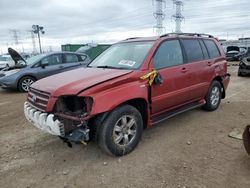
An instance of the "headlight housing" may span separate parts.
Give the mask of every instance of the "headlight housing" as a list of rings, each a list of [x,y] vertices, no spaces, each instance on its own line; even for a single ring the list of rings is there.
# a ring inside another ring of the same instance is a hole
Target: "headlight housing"
[[[12,75],[20,71],[22,69],[12,69],[14,70],[4,71],[3,70],[2,75],[7,76],[8,76]]]
[[[83,117],[88,115],[90,114],[93,102],[93,99],[90,97],[69,96],[68,96],[63,96],[59,97],[56,103],[54,110],[57,113],[61,113],[66,115],[79,117],[79,116]]]

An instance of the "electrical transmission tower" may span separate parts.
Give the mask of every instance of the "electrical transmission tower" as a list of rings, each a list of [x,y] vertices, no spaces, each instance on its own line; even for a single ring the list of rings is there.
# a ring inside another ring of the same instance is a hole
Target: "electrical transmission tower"
[[[14,42],[17,46],[19,43],[19,38],[18,33],[19,31],[15,29],[11,29],[10,32],[11,33],[14,40]]]
[[[173,0],[174,5],[176,8],[176,13],[173,15],[172,16],[174,19],[176,23],[176,28],[175,32],[177,33],[181,33],[182,32],[181,29],[181,23],[184,19],[184,17],[181,12],[182,12],[183,4],[184,3],[180,0]]]
[[[165,0],[153,0],[153,6],[154,4],[156,8],[154,13],[153,14],[156,20],[156,25],[154,27],[156,34],[159,35],[163,34],[163,33],[165,29],[165,27],[163,25],[163,20],[165,19],[165,15],[163,11],[163,9],[167,8],[166,7],[166,3]]]

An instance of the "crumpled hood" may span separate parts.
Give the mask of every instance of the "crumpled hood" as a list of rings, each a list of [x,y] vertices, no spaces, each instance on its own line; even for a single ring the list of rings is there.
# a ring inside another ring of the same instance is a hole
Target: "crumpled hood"
[[[56,97],[62,95],[75,95],[84,90],[102,82],[121,76],[129,73],[133,71],[129,70],[109,69],[95,68],[80,68],[73,70],[58,74],[39,80],[32,85],[31,87],[42,91],[49,92],[51,95]]]

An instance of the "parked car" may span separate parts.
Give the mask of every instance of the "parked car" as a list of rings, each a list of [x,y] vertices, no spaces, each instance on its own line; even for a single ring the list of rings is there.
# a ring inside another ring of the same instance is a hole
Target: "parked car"
[[[237,46],[231,46],[227,47],[227,49],[226,56],[227,60],[232,61],[239,61],[246,52],[247,51],[243,48],[241,48]]]
[[[217,39],[209,35],[199,34],[183,34],[167,34],[160,37],[140,38],[127,39],[111,46],[85,68],[81,68],[52,76],[38,81],[32,85],[24,106],[25,117],[33,125],[49,133],[60,137],[69,144],[73,142],[82,142],[90,140],[96,140],[102,150],[108,153],[119,156],[127,154],[136,147],[142,135],[144,129],[178,114],[201,106],[208,111],[214,111],[219,107],[221,100],[225,98],[230,76],[227,72],[227,62],[223,51]]]
[[[14,66],[15,64],[15,63],[11,57],[10,55],[3,55],[1,56],[0,57],[0,70],[10,66]]]
[[[242,58],[241,58],[238,71],[238,76],[245,76],[250,75],[250,49],[248,49],[248,50]]]
[[[89,57],[85,54],[66,52],[56,52],[38,55],[32,57],[25,60],[14,50],[10,48],[9,52],[11,56],[15,63],[15,66],[10,67],[3,69],[0,73],[0,87],[4,89],[17,89],[20,91],[25,92],[29,91],[30,85],[34,83],[35,81],[45,77],[59,73],[78,68],[82,66],[86,66],[90,61]]]

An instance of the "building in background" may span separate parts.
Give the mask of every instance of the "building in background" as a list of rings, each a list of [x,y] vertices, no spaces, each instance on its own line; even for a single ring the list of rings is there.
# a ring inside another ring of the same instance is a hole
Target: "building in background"
[[[94,59],[109,47],[112,45],[108,44],[95,44],[91,43],[89,44],[67,44],[61,45],[61,50],[64,51],[74,52],[83,53],[87,54],[91,59],[92,60]]]

